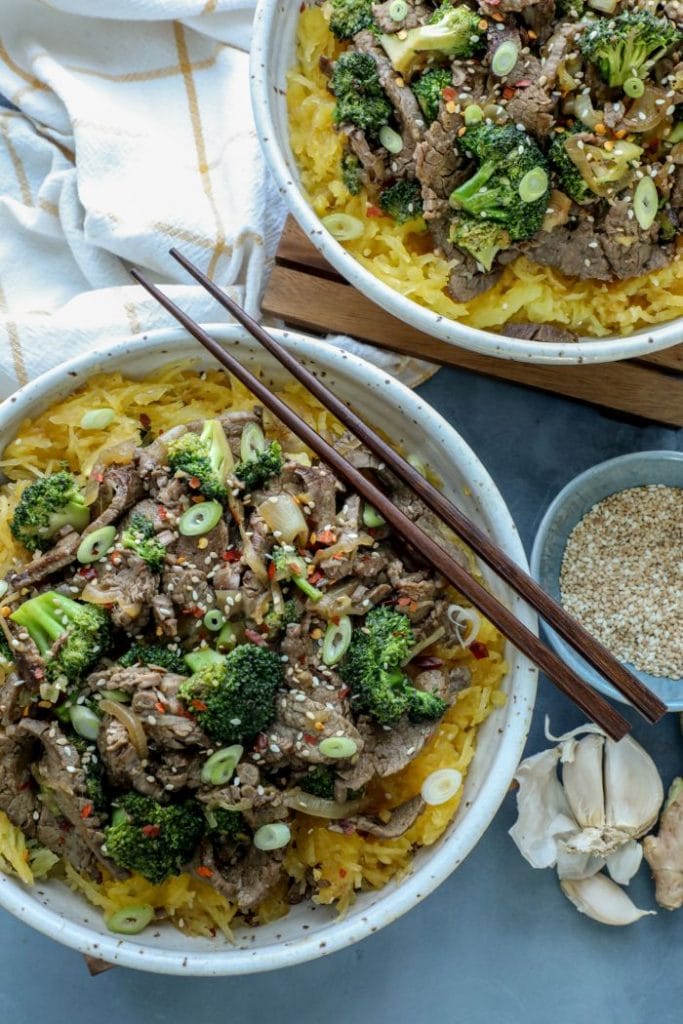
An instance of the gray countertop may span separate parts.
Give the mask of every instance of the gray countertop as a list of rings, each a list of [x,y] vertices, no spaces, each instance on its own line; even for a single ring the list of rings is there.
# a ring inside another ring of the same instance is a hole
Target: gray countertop
[[[401,920],[353,948],[287,971],[242,978],[206,980],[154,976],[118,968],[91,980],[82,958],[0,912],[1,979],[0,1006],[4,1018],[20,1024],[42,1021],[76,1024],[179,1021],[214,1024],[218,1021],[278,1021],[307,1024],[377,1020],[400,1024],[425,1021],[466,1024],[567,1024],[594,1019],[602,1024],[679,1024],[682,1018],[683,973],[680,967],[683,944],[683,911],[646,918],[630,928],[608,929],[579,915],[561,893],[553,872],[531,870],[506,834],[515,817],[515,798],[508,796],[489,830],[463,865],[431,896]],[[626,452],[659,448],[683,450],[683,433],[625,420],[577,403],[451,369],[444,369],[420,391],[465,437],[489,469],[507,501],[529,551],[537,525],[550,500],[572,476],[601,460]],[[675,714],[653,729],[636,721],[634,734],[656,758],[666,784],[683,769],[683,742]],[[549,713],[556,733],[581,723],[581,713],[542,679],[527,752],[543,748],[543,717]],[[651,884],[645,867],[631,885],[634,900],[644,907],[654,906]]]

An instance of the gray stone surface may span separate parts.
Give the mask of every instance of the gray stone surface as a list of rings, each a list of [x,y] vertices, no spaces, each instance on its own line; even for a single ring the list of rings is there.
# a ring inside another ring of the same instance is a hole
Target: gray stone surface
[[[36,934],[0,912],[0,1008],[5,1019],[21,1024],[45,1021],[51,1024],[119,1024],[123,1021],[216,1023],[226,1021],[282,1022],[304,1024],[379,1022],[383,1024],[572,1024],[595,1021],[604,1024],[679,1024],[682,1018],[683,912],[647,918],[628,929],[607,929],[579,915],[561,894],[552,872],[533,871],[521,858],[506,833],[514,819],[514,798],[508,797],[488,832],[461,868],[434,894],[400,921],[355,947],[311,964],[268,975],[210,981],[156,977],[118,969],[91,980],[80,956]],[[528,550],[544,508],[572,475],[610,456],[652,448],[683,449],[683,433],[620,419],[573,402],[449,369],[422,387],[422,394],[463,434],[487,466],[508,502]],[[675,715],[653,729],[636,722],[634,734],[656,758],[666,782],[683,770],[683,744]],[[528,752],[544,747],[542,718],[548,713],[557,732],[580,723],[582,715],[542,680]],[[634,897],[643,906],[653,906],[652,887],[644,868],[632,885]]]

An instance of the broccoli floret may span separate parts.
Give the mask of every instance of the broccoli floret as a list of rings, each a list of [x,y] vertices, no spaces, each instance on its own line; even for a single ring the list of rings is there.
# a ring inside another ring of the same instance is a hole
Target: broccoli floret
[[[559,187],[568,197],[578,204],[583,204],[594,201],[596,197],[569,156],[565,147],[567,139],[578,131],[586,130],[582,125],[577,125],[571,133],[566,132],[556,135],[548,152],[548,156],[557,174]]]
[[[158,666],[171,673],[183,675],[189,674],[184,658],[178,651],[160,644],[147,644],[135,642],[128,651],[119,660],[119,664],[123,667],[130,667],[137,664]],[[177,641],[172,647],[178,647]]]
[[[507,231],[503,228],[491,221],[482,221],[467,217],[460,217],[451,224],[449,235],[450,241],[473,257],[487,272],[491,270],[495,258],[498,252],[510,247],[510,237]]]
[[[235,842],[247,838],[249,834],[244,817],[241,812],[230,810],[218,806],[206,808],[205,815],[209,828],[209,834],[221,839]]]
[[[24,490],[17,505],[10,525],[13,536],[30,551],[45,550],[50,547],[51,539],[59,529],[68,525],[79,531],[88,525],[90,517],[89,508],[84,504],[83,496],[73,475],[66,470],[41,478]]]
[[[343,182],[351,195],[355,195],[359,194],[362,183],[362,166],[359,159],[351,152],[347,150],[342,157],[341,164],[341,173]]]
[[[152,520],[148,517],[138,513],[133,513],[130,518],[129,527],[122,532],[121,540],[124,548],[132,549],[141,558],[146,562],[153,571],[160,573],[163,567],[167,549],[156,539],[156,534]]]
[[[299,784],[302,790],[306,792],[324,799],[334,800],[334,793],[336,776],[334,770],[328,766],[323,765],[319,765],[310,770],[299,780]]]
[[[367,132],[371,138],[376,137],[382,127],[388,123],[392,113],[392,108],[380,84],[377,63],[371,55],[350,50],[341,54],[335,65],[330,84],[336,99],[336,103],[333,116],[335,122],[341,124],[353,124]]]
[[[449,58],[470,59],[481,51],[486,35],[486,23],[477,12],[464,5],[454,7],[446,1],[433,14],[427,23],[407,31],[403,39],[397,34],[381,34],[379,39],[395,70],[404,76],[409,73],[421,53],[436,53]]]
[[[393,725],[406,714],[414,721],[439,718],[449,705],[438,696],[414,689],[401,668],[415,641],[409,618],[388,606],[380,606],[368,613],[363,627],[354,630],[349,650],[340,669],[342,677],[352,691],[351,701],[357,709],[370,715],[383,725]]]
[[[81,759],[81,766],[85,776],[86,790],[95,810],[100,817],[109,815],[110,802],[106,789],[106,779],[101,758],[92,756],[92,751],[88,749],[92,744],[72,731],[68,741],[78,752]]]
[[[597,67],[603,79],[611,86],[621,86],[630,78],[644,78],[652,66],[676,43],[681,40],[681,33],[674,24],[665,18],[659,18],[645,10],[631,11],[627,10],[612,18],[603,18],[591,23],[583,32],[579,40],[579,48],[583,56]]]
[[[267,648],[251,644],[240,644],[224,657],[220,656],[215,661],[194,674],[178,691],[180,699],[184,701],[212,740],[225,745],[239,742],[260,732],[270,724],[275,714],[274,700],[276,691],[284,682],[283,668],[278,655]]]
[[[296,623],[300,620],[302,612],[297,603],[292,597],[284,602],[284,606],[282,612],[276,612],[273,607],[264,617],[264,622],[268,629],[269,636],[275,636],[284,631],[288,625]]]
[[[197,844],[205,832],[206,824],[203,812],[196,801],[189,800],[181,804],[162,806],[151,798],[130,792],[118,800],[113,822],[105,831],[106,853],[115,863],[131,871],[136,871],[153,884],[159,884],[171,875],[178,874],[183,866],[190,860]]]
[[[422,216],[422,202],[420,185],[416,181],[408,180],[401,180],[381,192],[379,203],[381,209],[395,220],[399,225]]]
[[[277,581],[290,580],[312,601],[317,602],[323,597],[322,592],[308,581],[308,565],[292,546],[287,545],[273,548],[271,556],[275,572],[275,577]]]
[[[331,30],[336,37],[341,40],[351,39],[354,35],[374,24],[372,8],[372,0],[332,0],[332,12],[329,24]]]
[[[281,445],[276,441],[272,441],[261,451],[256,453],[246,460],[239,463],[234,470],[234,474],[241,482],[244,490],[251,492],[262,487],[274,476],[281,472],[283,462]]]
[[[2,631],[0,631],[0,668],[5,668],[14,663],[14,656],[6,637]]]
[[[556,8],[559,15],[564,18],[569,18],[578,20],[584,15],[586,8],[585,0],[558,0]]]
[[[440,103],[443,97],[443,90],[452,85],[452,79],[451,72],[445,68],[435,67],[428,70],[412,83],[411,87],[428,122],[435,121],[439,113]]]
[[[578,204],[585,204],[621,191],[629,185],[633,176],[632,162],[642,156],[643,148],[624,140],[615,141],[609,150],[600,145],[584,142],[582,148],[576,151],[580,155],[583,172],[572,159],[572,135],[587,129],[580,125],[571,132],[557,135],[549,151],[549,157],[558,174],[558,183],[562,191]]]
[[[496,222],[506,229],[512,242],[530,238],[539,230],[546,211],[549,192],[549,181],[547,161],[537,145],[526,132],[512,125],[481,124],[467,129],[458,142],[464,152],[473,154],[478,166],[476,173],[451,193],[450,205],[474,218]],[[530,201],[523,200],[520,191],[524,192],[523,180],[531,171],[538,172],[535,176],[545,182],[545,189],[541,195]]]
[[[172,471],[198,481],[197,490],[208,499],[222,501],[227,497],[226,481],[233,467],[233,458],[220,420],[207,420],[200,434],[189,431],[168,444],[168,462]]]
[[[48,591],[22,604],[9,618],[26,629],[46,662],[46,681],[53,682],[63,674],[70,682],[76,682],[89,670],[108,649],[111,641],[111,625],[107,612],[98,606],[77,602],[57,592]],[[52,655],[52,650],[57,640],[61,641]]]

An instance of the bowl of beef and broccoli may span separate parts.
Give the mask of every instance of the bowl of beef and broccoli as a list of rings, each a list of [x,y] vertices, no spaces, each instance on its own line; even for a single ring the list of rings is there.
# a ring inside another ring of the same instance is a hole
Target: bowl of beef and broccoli
[[[263,150],[297,221],[335,269],[367,296],[404,321],[444,341],[502,357],[555,362],[609,361],[672,346],[677,342],[683,278],[678,251],[683,198],[683,11],[680,4],[619,3],[615,0],[441,0],[323,0],[297,8],[272,0],[262,0],[257,12],[252,63],[252,94]]]
[[[59,941],[114,963],[168,973],[229,974],[270,969],[319,956],[360,939],[403,913],[439,884],[477,843],[507,790],[524,743],[535,692],[536,671],[414,552],[396,540],[378,512],[361,501],[238,384],[209,361],[180,331],[164,331],[76,359],[29,385],[1,407],[0,564],[0,904]],[[486,471],[460,437],[413,393],[361,359],[281,331],[279,337],[348,400],[367,410],[421,471],[429,474],[517,560],[525,559],[508,511]],[[238,328],[213,329],[355,464],[374,477],[411,518],[439,531],[422,504]],[[530,613],[498,582],[487,582],[531,626]],[[445,532],[443,544],[478,573],[469,551]]]

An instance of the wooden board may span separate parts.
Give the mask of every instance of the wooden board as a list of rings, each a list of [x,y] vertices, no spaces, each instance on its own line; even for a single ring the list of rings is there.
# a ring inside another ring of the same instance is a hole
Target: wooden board
[[[395,351],[455,366],[581,400],[614,410],[673,426],[683,427],[683,345],[638,359],[593,365],[545,366],[495,358],[468,351],[432,338],[401,322],[359,293],[340,277],[290,218],[283,234],[274,270],[264,296],[263,309],[294,327],[317,333],[344,333]]]

